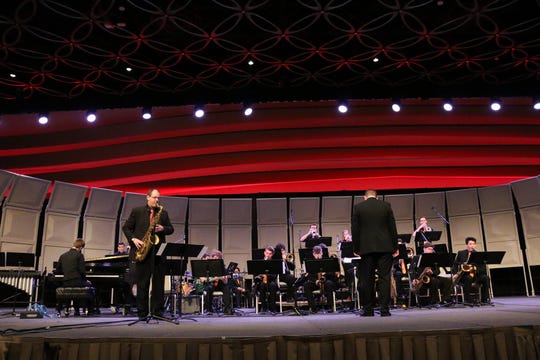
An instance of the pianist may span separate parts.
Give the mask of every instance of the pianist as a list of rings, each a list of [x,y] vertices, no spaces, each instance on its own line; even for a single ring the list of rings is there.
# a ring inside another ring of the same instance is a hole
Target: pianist
[[[85,243],[83,239],[75,239],[71,248],[60,256],[55,272],[56,274],[63,275],[62,286],[65,287],[85,287],[86,283],[85,261],[84,256],[81,251],[85,247]],[[79,300],[73,299],[74,312],[74,316],[80,316],[80,305]],[[62,302],[57,302],[57,313],[59,316],[63,305]],[[69,304],[67,304],[66,317],[69,313]]]

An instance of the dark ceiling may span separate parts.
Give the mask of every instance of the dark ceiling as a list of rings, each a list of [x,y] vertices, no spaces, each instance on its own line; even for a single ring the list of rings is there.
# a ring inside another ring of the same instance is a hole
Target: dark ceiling
[[[2,113],[39,112],[55,110],[191,104],[333,99],[365,99],[399,97],[419,98],[450,97],[538,96],[540,74],[540,7],[536,0],[378,0],[348,1],[270,0],[266,1],[150,0],[55,1],[49,0],[3,0],[0,11],[0,96]]]
[[[40,178],[142,193],[151,187],[159,187],[164,195],[193,195],[356,191],[368,188],[387,189],[438,189],[498,185],[540,174],[540,112],[531,110],[532,99],[540,95],[540,5],[536,0],[371,0],[340,1],[276,0],[261,1],[153,0],[2,0],[0,7],[0,169]],[[352,109],[345,116],[335,113],[336,99],[348,98]],[[486,108],[491,97],[503,97],[504,109],[495,114]],[[248,120],[239,115],[242,102],[254,102],[256,111]],[[195,103],[206,104],[207,118],[195,120],[191,114]],[[452,97],[457,106],[453,113],[442,112],[439,105],[445,97]],[[401,97],[405,106],[399,115],[388,110],[392,97]],[[86,109],[98,109],[98,120],[90,125],[83,120]],[[140,106],[153,106],[153,118],[147,122],[140,119]],[[50,122],[43,127],[36,123],[36,112],[50,112]]]

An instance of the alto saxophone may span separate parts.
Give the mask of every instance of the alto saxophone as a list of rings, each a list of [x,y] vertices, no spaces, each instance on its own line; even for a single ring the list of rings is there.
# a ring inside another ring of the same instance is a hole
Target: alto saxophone
[[[157,234],[155,234],[154,229],[158,223],[163,209],[163,206],[160,205],[157,213],[154,217],[153,221],[151,221],[147,230],[142,240],[143,244],[136,252],[135,261],[139,262],[143,261],[147,256],[151,248],[159,243],[159,238]]]

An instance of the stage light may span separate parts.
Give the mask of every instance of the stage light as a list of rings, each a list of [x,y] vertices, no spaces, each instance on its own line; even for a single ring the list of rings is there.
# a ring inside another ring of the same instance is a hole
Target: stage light
[[[400,112],[401,108],[400,101],[398,100],[393,100],[391,107],[394,112]]]
[[[448,112],[452,111],[453,109],[453,105],[452,101],[448,100],[446,100],[443,105],[443,109]]]
[[[91,123],[95,122],[97,118],[95,111],[91,110],[90,109],[87,113],[86,118],[87,121]]]
[[[491,110],[493,111],[497,111],[501,110],[502,107],[500,102],[497,100],[493,100],[490,105]]]
[[[344,114],[348,112],[348,105],[347,101],[340,101],[337,108],[339,113]]]
[[[248,117],[252,115],[253,113],[253,108],[252,106],[248,104],[244,104],[243,108],[243,112],[244,116]]]
[[[48,115],[45,113],[40,113],[38,117],[38,123],[42,125],[43,125],[47,124],[49,119],[48,120]]]
[[[533,100],[533,109],[536,110],[540,110],[540,99],[537,99]]]
[[[151,119],[152,117],[152,112],[150,107],[146,107],[142,109],[142,118],[146,120]]]
[[[198,118],[200,118],[204,117],[205,113],[203,106],[196,106],[194,110],[194,116]]]

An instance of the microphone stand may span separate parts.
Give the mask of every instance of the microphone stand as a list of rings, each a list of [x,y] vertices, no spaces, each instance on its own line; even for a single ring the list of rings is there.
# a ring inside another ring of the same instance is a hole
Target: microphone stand
[[[433,207],[431,208],[435,213],[442,221],[448,225],[449,225],[449,223],[445,217],[440,213],[439,212],[435,206],[431,206]]]

